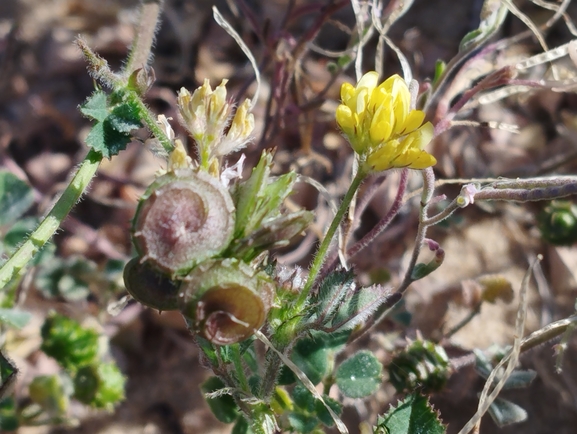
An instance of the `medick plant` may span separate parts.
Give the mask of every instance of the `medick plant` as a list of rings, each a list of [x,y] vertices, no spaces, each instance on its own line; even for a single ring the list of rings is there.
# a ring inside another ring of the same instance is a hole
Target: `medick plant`
[[[166,157],[167,165],[141,197],[132,223],[132,239],[136,254],[124,267],[124,283],[129,294],[141,304],[160,311],[180,311],[202,354],[202,362],[215,373],[201,388],[218,420],[235,424],[233,433],[321,433],[332,426],[342,433],[349,431],[340,417],[344,404],[336,397],[365,398],[375,393],[382,384],[383,365],[374,354],[364,349],[342,360],[341,354],[393,310],[411,284],[441,267],[445,253],[440,244],[427,237],[427,229],[476,201],[501,200],[518,202],[555,199],[577,193],[577,181],[574,177],[481,181],[464,184],[459,195],[435,215],[430,215],[430,205],[444,198],[435,195],[435,157],[426,149],[433,139],[454,125],[456,114],[472,99],[503,86],[518,85],[541,87],[553,85],[517,79],[515,67],[505,67],[488,75],[453,104],[448,104],[447,87],[471,60],[491,50],[488,41],[496,33],[508,11],[505,3],[489,11],[478,30],[466,36],[458,56],[447,65],[439,65],[436,77],[426,86],[419,86],[398,49],[404,76],[394,75],[384,79],[378,71],[361,72],[360,67],[365,38],[377,29],[380,41],[389,42],[385,32],[400,14],[379,18],[376,3],[371,14],[356,9],[360,36],[352,45],[358,82],[342,84],[335,120],[354,153],[354,167],[350,183],[308,269],[278,265],[271,253],[305,231],[316,216],[312,211],[284,206],[300,176],[293,171],[279,176],[272,176],[274,153],[265,149],[248,177],[244,177],[244,154],[231,164],[231,157],[250,143],[253,133],[256,98],[237,103],[227,98],[226,79],[213,89],[208,80],[195,90],[180,89],[177,96],[178,120],[195,144],[195,152],[189,156],[166,116],[153,114],[142,100],[155,78],[149,62],[151,42],[160,3],[144,2],[140,31],[124,70],[117,74],[79,38],[78,42],[92,74],[100,86],[79,109],[95,123],[86,140],[91,150],[52,211],[0,269],[0,284],[6,293],[17,283],[26,265],[46,243],[87,186],[103,158],[112,158],[131,141],[131,131],[145,125]],[[122,398],[123,381],[116,367],[99,359],[95,333],[53,313],[43,328],[43,349],[71,373],[72,389],[60,378],[38,378],[30,387],[30,396],[47,414],[63,416],[70,396],[92,406],[109,408]],[[393,358],[387,376],[399,393],[409,392],[405,399],[376,420],[362,422],[363,433],[445,433],[445,428],[425,395],[442,389],[454,368],[441,344],[417,338]],[[396,289],[379,285],[361,286],[347,262],[379,236],[399,213],[411,174],[422,177],[423,186],[414,249],[403,279]],[[478,371],[488,379],[473,426],[487,410],[502,424],[522,420],[522,409],[496,396],[503,387],[527,385],[533,374],[515,369],[520,351],[573,329],[574,316],[522,339],[526,299],[524,295],[517,324],[519,335],[513,346],[495,358],[501,362],[496,368],[481,352],[477,356]],[[394,203],[381,221],[356,243],[336,246],[337,233],[348,235],[343,220],[351,211],[363,181],[393,169],[400,171],[400,181]],[[476,281],[478,310],[482,303],[511,298],[511,286],[500,277]],[[573,209],[569,204],[541,219],[547,227],[574,222],[558,213]],[[4,295],[4,317],[15,319],[14,298]],[[0,366],[3,381],[10,379],[15,368],[8,362]],[[237,41],[241,39],[215,10],[215,18]],[[434,254],[428,262],[419,262],[423,246]],[[531,61],[549,62],[558,52]],[[516,69],[526,68],[530,64],[521,62]],[[565,54],[576,48],[567,44]]]

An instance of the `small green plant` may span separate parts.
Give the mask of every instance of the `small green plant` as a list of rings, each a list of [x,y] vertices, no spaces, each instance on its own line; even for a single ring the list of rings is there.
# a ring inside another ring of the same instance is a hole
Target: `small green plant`
[[[207,79],[195,90],[180,89],[177,97],[178,119],[196,147],[190,156],[165,115],[152,113],[142,100],[155,79],[149,64],[151,45],[161,2],[143,2],[143,22],[125,67],[118,74],[81,39],[77,40],[98,87],[79,110],[94,123],[85,143],[91,148],[66,190],[42,222],[17,249],[24,230],[14,224],[32,204],[28,187],[8,174],[0,173],[6,190],[0,196],[0,219],[11,228],[5,235],[2,249],[11,256],[0,268],[0,324],[13,327],[25,325],[28,315],[16,308],[16,289],[26,266],[51,251],[37,255],[84,192],[103,158],[114,158],[132,139],[131,132],[145,125],[166,156],[166,167],[140,197],[130,232],[136,255],[124,266],[124,287],[137,302],[160,311],[180,311],[213,376],[200,386],[213,413],[222,422],[234,424],[233,433],[322,433],[329,429],[349,432],[341,417],[346,399],[368,398],[380,389],[385,377],[405,397],[376,420],[362,422],[363,433],[443,433],[447,430],[425,396],[443,388],[454,369],[441,343],[419,339],[408,342],[386,365],[369,350],[351,352],[352,344],[392,312],[412,284],[440,268],[446,255],[440,243],[426,237],[429,228],[477,201],[521,202],[558,199],[577,193],[576,177],[522,179],[472,180],[435,215],[429,206],[446,198],[435,195],[435,159],[430,148],[431,141],[458,123],[455,118],[467,103],[500,88],[519,84],[515,71],[528,67],[524,62],[493,71],[451,105],[447,88],[468,62],[486,54],[487,42],[496,34],[508,12],[506,1],[486,15],[478,29],[464,37],[458,57],[439,67],[425,90],[414,80],[406,59],[395,46],[404,73],[383,79],[381,71],[361,72],[365,34],[378,33],[379,47],[388,40],[386,32],[402,12],[403,5],[382,21],[376,4],[357,11],[358,33],[349,54],[338,60],[339,69],[355,61],[356,84],[343,83],[334,118],[353,151],[354,167],[350,182],[307,270],[278,265],[272,250],[287,245],[313,223],[315,212],[285,205],[297,182],[304,180],[295,171],[273,176],[274,152],[265,149],[247,177],[243,178],[244,155],[231,164],[231,157],[249,144],[256,121],[252,112],[259,94],[238,104],[227,98],[226,79],[213,89]],[[63,368],[62,374],[36,377],[28,388],[32,405],[22,409],[6,393],[16,368],[0,356],[0,427],[6,431],[27,423],[65,423],[70,398],[92,407],[110,410],[124,398],[124,378],[117,366],[101,353],[101,334],[61,315],[51,314],[42,327],[42,350]],[[399,214],[411,173],[423,178],[414,246],[404,276],[396,287],[360,284],[347,262],[377,238]],[[519,353],[532,345],[571,331],[576,317],[522,340],[526,298],[519,310],[518,339],[493,362],[477,356],[478,371],[487,381],[473,425],[488,410],[500,425],[523,421],[523,410],[497,396],[502,387],[528,386],[533,374],[516,370]],[[398,190],[390,211],[357,243],[335,245],[335,238],[349,239],[354,210],[359,190],[365,181],[394,169],[400,171]],[[82,297],[86,277],[93,269],[89,262],[72,258],[46,265],[37,277],[45,293],[69,298]],[[574,235],[574,206],[553,202],[540,225],[553,241],[570,242]],[[511,287],[500,278],[481,280],[476,313],[484,302],[510,296]],[[215,8],[215,19],[257,64],[241,39]],[[531,58],[532,64],[550,62],[558,51],[545,58]]]

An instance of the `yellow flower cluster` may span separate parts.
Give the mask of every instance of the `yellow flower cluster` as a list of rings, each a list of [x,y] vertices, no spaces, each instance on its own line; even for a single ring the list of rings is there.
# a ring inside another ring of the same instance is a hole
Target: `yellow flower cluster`
[[[411,109],[411,96],[406,82],[399,75],[394,75],[378,85],[378,74],[373,71],[367,73],[361,78],[356,87],[348,83],[344,83],[341,88],[342,103],[336,111],[336,120],[355,152],[359,154],[362,169],[370,171],[382,171],[393,168],[423,169],[435,165],[437,160],[423,149],[433,138],[434,128],[430,122],[423,123],[425,115],[423,111]]]

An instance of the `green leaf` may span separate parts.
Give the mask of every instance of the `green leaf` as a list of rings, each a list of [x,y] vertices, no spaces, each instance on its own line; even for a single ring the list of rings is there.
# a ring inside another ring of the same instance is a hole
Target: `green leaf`
[[[7,358],[3,354],[0,350],[0,402],[5,398],[12,392],[12,388],[15,383],[17,378],[18,370],[16,366]]]
[[[95,91],[91,96],[87,98],[86,102],[79,107],[80,112],[87,117],[99,122],[103,122],[109,114],[108,105],[108,99],[106,93],[102,91]]]
[[[63,259],[55,257],[41,267],[35,278],[35,286],[42,292],[45,297],[50,298],[61,297],[67,300],[72,301],[83,300],[90,294],[89,283],[94,280],[96,274],[98,273],[96,264],[81,257],[75,257]]]
[[[315,400],[315,412],[320,421],[326,426],[331,427],[335,424],[334,420],[327,409],[325,405],[319,400]],[[334,413],[340,416],[342,412],[342,405],[337,401],[327,395],[323,395],[323,399],[328,406],[332,409]]]
[[[290,412],[287,417],[292,429],[298,433],[308,433],[314,429],[318,425],[319,421],[316,417],[299,413]]]
[[[235,238],[240,239],[245,238],[266,223],[281,215],[281,205],[288,195],[292,192],[292,188],[296,180],[296,173],[290,172],[274,179],[270,175],[273,162],[271,153],[264,151],[259,162],[246,182],[238,185],[233,195],[236,207]]]
[[[112,410],[113,406],[126,398],[124,393],[126,378],[120,371],[118,367],[115,363],[101,363],[96,366],[96,371],[99,382],[96,393],[90,405],[96,408],[103,408],[108,410]]]
[[[2,226],[15,223],[31,206],[34,201],[33,191],[27,184],[19,179],[11,173],[6,171],[0,171],[0,226]]]
[[[232,396],[224,394],[214,398],[205,398],[212,412],[218,420],[224,423],[232,423],[237,419],[239,415],[237,406]],[[218,377],[210,377],[201,385],[201,389],[204,394],[215,392],[225,387],[225,384]]]
[[[41,334],[43,341],[41,346],[41,350],[51,357],[55,358],[58,363],[66,369],[75,372],[82,366],[93,364],[97,361],[99,346],[99,334],[92,329],[84,328],[74,320],[58,314],[51,314],[46,320],[41,329]]]
[[[90,118],[96,121],[89,133],[86,139],[87,145],[99,152],[106,158],[110,158],[125,149],[126,145],[131,141],[131,131],[140,127],[141,123],[138,108],[129,102],[118,102],[119,94],[110,99],[103,91],[97,91],[87,99],[87,100],[80,108],[81,113]]]
[[[523,408],[512,402],[502,398],[496,398],[494,402],[490,406],[488,411],[495,423],[501,428],[508,425],[525,421],[528,416],[527,412]]]
[[[383,367],[376,357],[369,350],[365,350],[359,352],[341,364],[337,370],[336,375],[336,383],[343,394],[348,397],[353,398],[362,398],[368,396],[376,391],[380,385]]]
[[[219,365],[219,360],[217,355],[215,346],[209,341],[197,335],[196,337],[196,341],[202,351],[204,355],[212,365],[217,366]],[[185,319],[186,322],[189,329],[195,329],[191,322],[189,324],[189,320]]]
[[[12,327],[19,329],[23,328],[29,321],[33,315],[29,312],[25,311],[15,308],[0,308],[0,323],[4,323]]]
[[[142,124],[138,116],[138,108],[126,102],[124,102],[114,107],[107,119],[111,127],[116,131],[124,133],[129,133],[133,130],[140,128]]]
[[[311,392],[301,383],[298,383],[294,388],[291,394],[294,404],[304,410],[309,413],[314,411],[315,405],[315,399]]]
[[[90,131],[85,141],[88,146],[101,153],[104,157],[109,159],[121,151],[125,149],[127,144],[131,141],[131,135],[117,131],[108,121],[96,123]]]
[[[379,418],[375,433],[408,434],[420,434],[424,433],[431,434],[444,434],[446,431],[445,427],[439,419],[438,415],[429,403],[427,398],[418,394],[411,394],[404,400],[399,402],[396,408],[392,407],[385,415]]]
[[[34,378],[29,386],[29,395],[31,400],[37,404],[52,417],[60,417],[66,414],[69,404],[69,385],[65,378],[57,375],[52,375],[48,376],[38,376]]]
[[[19,428],[19,423],[18,414],[14,398],[7,398],[3,400],[0,397],[0,432],[4,432],[15,431]]]
[[[340,305],[337,313],[331,323],[332,330],[351,330],[359,324],[367,319],[387,300],[391,293],[391,289],[378,285],[374,285],[366,288],[358,287],[353,292],[352,296],[346,297]]]
[[[318,322],[324,325],[330,323],[332,319],[338,312],[343,300],[353,287],[354,281],[354,275],[352,271],[339,270],[328,275],[322,282],[317,295],[311,304],[310,312],[311,318],[310,322]]]
[[[79,369],[74,379],[74,397],[83,403],[91,406],[95,408],[100,408],[112,410],[116,404],[125,398],[124,394],[124,390],[126,378],[122,374],[116,364],[112,363],[102,363],[94,365],[86,366]]]
[[[231,432],[231,434],[253,434],[253,432],[250,427],[248,422],[247,421],[243,416],[239,416]]]
[[[291,355],[293,361],[305,374],[314,385],[320,383],[328,371],[328,362],[329,350],[325,347],[323,342],[319,340],[307,339],[303,339],[298,341]]]
[[[482,19],[478,28],[466,34],[460,42],[459,52],[469,52],[482,45],[490,39],[499,29],[504,22],[509,10],[506,4],[501,2],[498,0],[485,0],[481,16]]]

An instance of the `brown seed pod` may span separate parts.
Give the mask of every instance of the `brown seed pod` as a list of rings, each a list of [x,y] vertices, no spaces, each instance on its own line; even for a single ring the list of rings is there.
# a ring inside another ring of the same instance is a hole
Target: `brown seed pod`
[[[246,264],[235,259],[226,259],[207,261],[199,265],[186,277],[180,287],[179,300],[181,313],[189,320],[192,327],[192,331],[199,334],[214,344],[223,345],[232,344],[246,339],[252,335],[254,330],[261,327],[273,302],[274,288],[272,281],[263,272],[257,272]]]
[[[126,264],[123,275],[125,284],[127,290],[134,299],[149,307],[163,311],[178,310],[178,283],[171,281],[169,277],[158,272],[147,262],[141,263],[139,258],[134,258]]]
[[[187,274],[195,265],[222,252],[229,244],[233,236],[235,214],[233,201],[227,189],[215,178],[206,173],[183,169],[159,177],[146,191],[139,204],[133,224],[133,240],[139,255],[160,270],[172,276]]]

